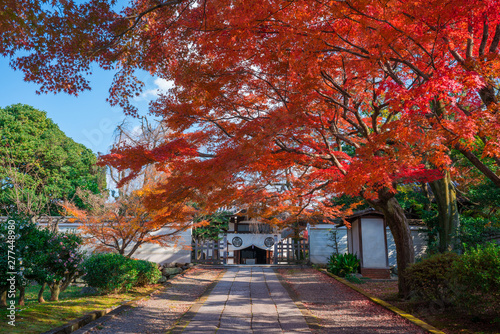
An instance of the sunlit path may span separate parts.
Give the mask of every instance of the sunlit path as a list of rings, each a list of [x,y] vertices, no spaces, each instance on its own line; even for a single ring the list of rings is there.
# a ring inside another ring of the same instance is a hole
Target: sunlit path
[[[272,269],[257,267],[236,267],[228,270],[184,330],[183,333],[264,333],[311,333],[302,314],[281,284]]]

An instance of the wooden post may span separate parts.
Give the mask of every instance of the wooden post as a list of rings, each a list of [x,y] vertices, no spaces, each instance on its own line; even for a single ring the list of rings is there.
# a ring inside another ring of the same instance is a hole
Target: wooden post
[[[224,250],[223,257],[223,264],[226,265],[227,263],[228,254],[227,245],[227,235],[224,235],[223,240],[223,244],[222,246]]]
[[[195,250],[194,253],[194,258],[195,262],[198,262],[199,258],[198,257],[198,241],[196,238],[194,241]]]
[[[290,251],[291,247],[290,242],[290,238],[288,238],[286,239],[287,245],[286,243],[287,255],[287,264],[290,264]]]
[[[278,264],[278,248],[277,235],[274,235],[274,260],[273,262],[275,265]]]

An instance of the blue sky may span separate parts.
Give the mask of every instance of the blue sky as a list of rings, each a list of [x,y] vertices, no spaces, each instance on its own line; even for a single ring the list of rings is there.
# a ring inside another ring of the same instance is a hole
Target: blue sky
[[[23,72],[13,70],[9,65],[9,60],[5,58],[0,58],[0,108],[17,103],[27,104],[46,112],[48,117],[54,121],[66,135],[83,144],[96,153],[106,153],[112,143],[114,138],[113,134],[116,126],[124,120],[125,116],[120,108],[113,108],[106,101],[113,76],[112,72],[102,70],[95,65],[94,74],[90,77],[92,90],[82,93],[77,97],[68,95],[64,93],[36,95],[37,85],[23,81]],[[154,97],[158,88],[166,88],[166,82],[150,77],[144,72],[141,79],[145,81],[146,87],[144,94],[133,102],[139,109],[140,114],[146,114],[149,100]],[[138,124],[136,120],[131,120],[131,126]]]
[[[106,101],[114,72],[105,71],[96,66],[92,69],[93,75],[89,78],[92,90],[80,93],[78,97],[68,95],[64,93],[36,95],[37,85],[23,81],[24,75],[21,71],[14,71],[9,65],[9,59],[0,56],[0,108],[19,103],[31,105],[37,109],[45,111],[48,117],[54,121],[66,135],[83,144],[95,153],[107,153],[114,140],[114,133],[117,125],[121,124],[125,117],[121,109],[111,107]],[[158,89],[165,91],[169,86],[166,81],[151,77],[145,71],[137,75],[146,85],[144,92],[140,97],[135,99],[134,105],[139,108],[139,115],[147,115],[148,102],[155,97]],[[129,0],[117,0],[115,7],[118,10],[127,4]],[[129,125],[132,128],[140,123],[136,120],[129,117]],[[79,0],[83,3],[88,0]]]

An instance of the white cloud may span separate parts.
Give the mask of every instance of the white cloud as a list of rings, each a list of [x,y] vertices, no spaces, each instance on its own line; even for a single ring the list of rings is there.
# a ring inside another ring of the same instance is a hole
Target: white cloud
[[[167,92],[167,90],[173,87],[173,81],[168,81],[164,79],[158,78],[157,77],[154,81],[155,86],[154,88],[145,90],[140,96],[135,99],[138,100],[150,100],[156,98],[159,94]]]

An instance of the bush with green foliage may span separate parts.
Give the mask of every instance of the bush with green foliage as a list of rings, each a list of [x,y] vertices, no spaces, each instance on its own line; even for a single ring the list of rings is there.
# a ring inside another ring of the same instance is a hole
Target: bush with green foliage
[[[54,232],[38,226],[25,217],[15,216],[8,219],[14,224],[0,223],[0,267],[11,270],[0,271],[0,278],[5,278],[0,281],[0,293],[4,290],[6,285],[2,284],[8,275],[7,271],[16,272],[16,288],[21,291],[20,304],[24,303],[23,296],[24,286],[35,280],[44,287],[48,285],[51,290],[51,300],[57,301],[60,292],[65,290],[74,278],[78,276],[83,255],[79,250],[82,240],[81,236],[69,233]],[[6,242],[9,235],[15,235],[15,241],[12,245]],[[15,255],[15,260],[10,263],[14,267],[8,268],[9,261],[14,260],[7,255]],[[16,233],[11,234],[9,230]]]
[[[83,243],[83,239],[81,235],[72,233],[65,233],[57,232],[51,234],[41,258],[42,267],[46,269],[47,275],[45,279],[51,291],[51,301],[57,301],[59,297],[60,292],[65,290],[75,278],[81,275],[81,265],[84,255],[79,249]]]
[[[500,313],[500,245],[490,243],[485,245],[481,245],[467,249],[463,255],[458,255],[454,253],[445,253],[435,255],[409,267],[405,272],[411,286],[415,299],[425,302],[438,302],[443,305],[453,305],[463,312],[479,315],[489,313]]]
[[[491,243],[484,245],[480,245],[474,248],[470,248],[453,263],[452,274],[453,272],[453,283],[456,287],[457,297],[456,303],[464,309],[481,313],[491,311],[498,313],[500,312],[500,246],[496,244]]]
[[[144,286],[144,285],[157,283],[161,277],[161,273],[156,263],[151,262],[143,260],[134,260],[134,264],[139,273],[138,276],[137,286]]]
[[[116,253],[100,253],[91,255],[83,264],[85,272],[83,279],[88,285],[95,288],[104,293],[128,291],[133,287],[157,282],[161,275],[156,264],[146,261],[131,259]]]
[[[412,265],[406,269],[405,274],[408,280],[415,298],[424,301],[439,301],[450,304],[453,295],[452,279],[453,275],[452,269],[454,262],[458,260],[458,255],[454,253],[442,253],[430,257],[418,263]]]
[[[333,253],[330,257],[327,264],[327,270],[333,274],[343,277],[350,274],[355,273],[358,271],[360,264],[359,260],[355,254],[337,254]]]
[[[489,219],[481,217],[473,217],[461,216],[460,225],[460,241],[462,245],[463,250],[466,250],[470,248],[474,248],[477,246],[485,243],[493,237],[500,234],[500,221],[498,218],[492,217]]]
[[[122,255],[114,253],[101,253],[92,255],[87,259],[83,263],[84,272],[83,279],[88,285],[97,289],[105,293],[112,292],[127,291],[135,285],[138,279],[138,271],[133,268],[132,261]]]

